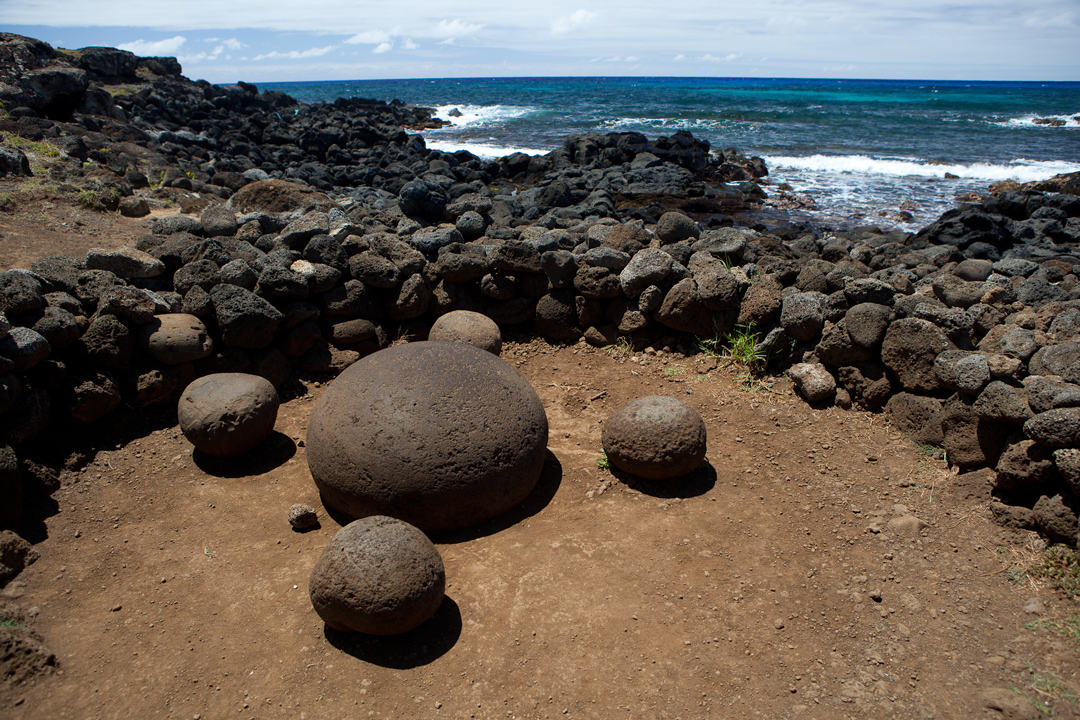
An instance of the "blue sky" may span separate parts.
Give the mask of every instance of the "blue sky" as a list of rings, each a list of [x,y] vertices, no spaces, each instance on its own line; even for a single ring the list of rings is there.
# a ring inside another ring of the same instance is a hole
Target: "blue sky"
[[[457,0],[400,0],[394,3],[351,0],[185,0],[179,3],[156,0],[1,0],[0,28],[69,48],[99,45],[123,47],[141,55],[178,56],[187,77],[221,83],[384,78],[650,75],[845,78],[907,78],[953,80],[1080,80],[1080,0],[950,2],[857,0],[677,0],[673,2],[542,2],[468,3]]]

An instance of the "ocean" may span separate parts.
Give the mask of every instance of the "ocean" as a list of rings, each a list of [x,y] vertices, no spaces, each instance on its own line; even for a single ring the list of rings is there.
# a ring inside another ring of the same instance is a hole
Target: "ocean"
[[[968,192],[985,192],[989,183],[1010,179],[1026,182],[1080,170],[1080,83],[700,78],[584,78],[431,79],[266,83],[260,88],[281,90],[306,103],[356,96],[430,107],[451,126],[423,132],[428,147],[450,151],[465,149],[484,157],[496,157],[519,151],[538,155],[554,149],[571,133],[637,131],[652,139],[684,129],[709,141],[714,149],[733,148],[765,159],[771,185],[790,184],[797,193],[813,197],[819,213],[882,226],[915,230],[933,220]],[[913,220],[894,220],[901,207],[911,213]]]

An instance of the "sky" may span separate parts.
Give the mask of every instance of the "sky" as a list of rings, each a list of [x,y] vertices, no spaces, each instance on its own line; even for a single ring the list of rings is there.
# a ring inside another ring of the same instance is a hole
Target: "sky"
[[[633,0],[463,2],[459,0],[179,0],[0,0],[0,30],[31,36],[59,47],[113,46],[142,55],[176,56],[188,77],[217,83],[410,78],[557,76],[665,76],[1080,81],[1080,0],[982,0],[977,2],[922,0],[686,0],[646,3]]]

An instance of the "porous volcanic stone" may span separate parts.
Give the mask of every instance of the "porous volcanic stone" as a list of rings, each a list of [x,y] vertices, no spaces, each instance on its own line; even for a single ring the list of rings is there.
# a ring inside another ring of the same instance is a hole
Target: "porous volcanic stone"
[[[502,344],[501,331],[495,322],[483,314],[464,310],[456,310],[441,316],[432,326],[427,339],[432,341],[455,342],[463,342],[487,351],[495,355],[500,355]]]
[[[610,462],[621,470],[649,480],[661,480],[679,477],[697,469],[706,455],[706,426],[697,411],[675,398],[663,396],[647,396],[627,403],[614,411],[604,424],[601,439],[603,448]]]
[[[279,405],[278,395],[273,385],[261,376],[239,373],[219,373],[205,376],[193,381],[182,393],[178,407],[178,419],[181,429],[187,438],[199,450],[214,457],[236,457],[258,446],[273,430]]]
[[[327,387],[312,415],[307,432],[307,458],[311,473],[326,506],[356,518],[379,514],[401,518],[425,530],[458,529],[498,516],[525,499],[538,481],[545,458],[548,424],[542,403],[528,381],[503,360],[466,343],[420,342],[390,347],[357,361]]]
[[[415,628],[433,615],[441,604],[445,589],[445,571],[441,557],[433,544],[419,529],[398,519],[378,515],[357,520],[345,526],[329,542],[312,570],[309,582],[309,592],[313,607],[322,620],[332,629],[380,635],[399,634]]]
[[[313,508],[307,505],[301,504],[293,504],[288,511],[288,520],[291,526],[297,530],[304,530],[313,527],[318,524],[318,518],[317,511]]]

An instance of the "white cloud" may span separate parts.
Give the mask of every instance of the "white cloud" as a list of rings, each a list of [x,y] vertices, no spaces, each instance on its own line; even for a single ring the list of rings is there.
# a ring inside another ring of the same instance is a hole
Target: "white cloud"
[[[235,38],[230,38],[221,43],[227,48],[233,50],[238,50],[242,48],[246,47],[246,45]]]
[[[551,33],[557,35],[563,35],[586,25],[598,16],[596,12],[580,9],[571,14],[558,17],[551,24]]]
[[[401,43],[401,48],[408,50],[416,49],[419,46],[410,38],[405,38]]]
[[[307,50],[299,51],[296,50],[284,52],[274,51],[256,56],[251,60],[258,61],[268,59],[280,58],[287,59],[301,59],[321,56],[326,54],[337,48],[337,44],[318,48],[311,48]]]
[[[682,62],[686,60],[686,55],[681,53],[672,59],[676,62]]]
[[[372,51],[375,54],[380,54],[385,53],[389,51],[393,48],[393,43],[389,42],[383,42],[376,46]]]
[[[118,45],[119,49],[126,50],[140,56],[168,56],[175,55],[180,48],[185,44],[188,38],[178,35],[164,40],[154,41],[138,40]]]
[[[353,44],[381,44],[391,41],[391,36],[387,31],[377,30],[368,30],[357,34],[345,40],[346,43]]]
[[[425,32],[417,34],[437,39],[441,39],[443,43],[452,44],[456,39],[474,34],[483,29],[484,25],[480,24],[466,22],[459,19],[449,20],[443,19],[434,27]]]
[[[731,53],[724,56],[715,56],[711,54],[706,54],[698,58],[699,60],[707,62],[731,62],[739,58],[739,54],[735,53]]]
[[[1071,27],[1075,26],[1075,13],[1071,12],[1067,12],[1056,16],[1042,15],[1032,15],[1026,18],[1022,24],[1026,27],[1040,29],[1050,28]]]

